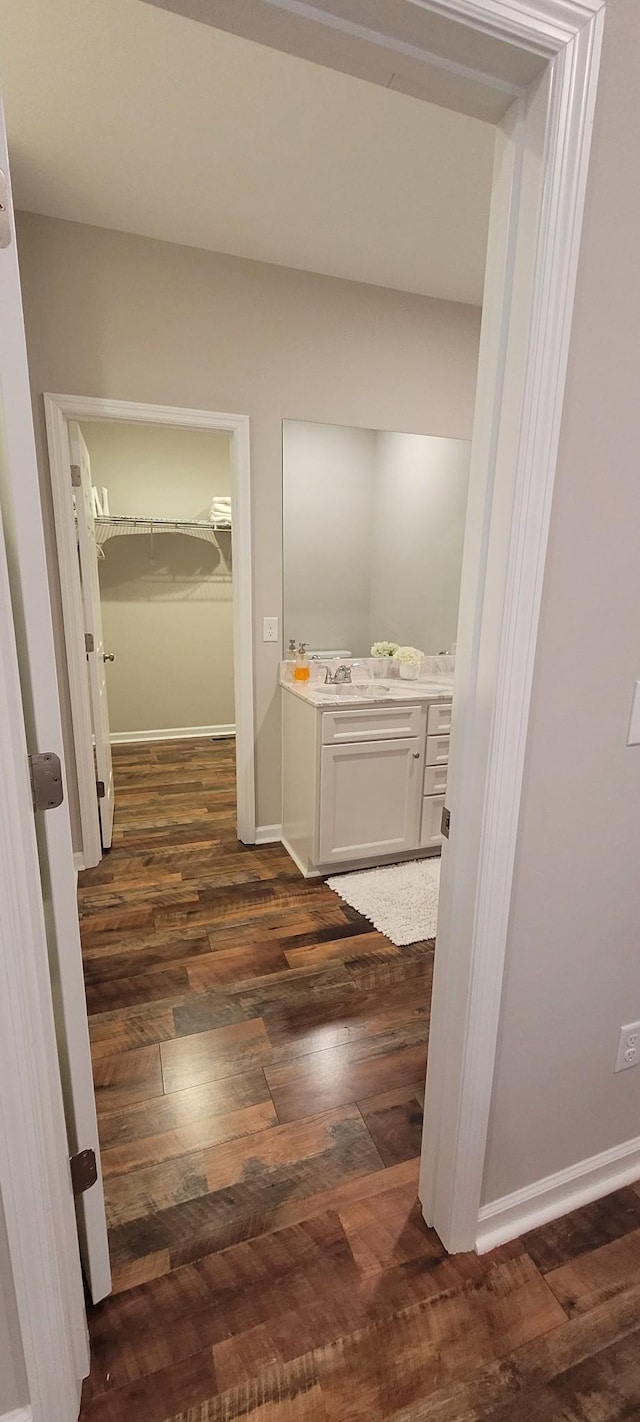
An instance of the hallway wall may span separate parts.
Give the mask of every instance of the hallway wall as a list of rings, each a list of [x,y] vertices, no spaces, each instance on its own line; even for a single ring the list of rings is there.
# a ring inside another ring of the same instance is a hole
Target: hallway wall
[[[489,1203],[600,1154],[635,1147],[626,1164],[637,1165],[640,1124],[640,1070],[613,1074],[620,1026],[640,1018],[640,747],[626,745],[634,683],[640,675],[639,605],[640,449],[638,390],[640,379],[640,284],[637,279],[640,238],[640,188],[629,177],[629,156],[640,148],[638,85],[640,7],[632,0],[608,0],[584,225],[538,646],[497,1058],[483,1197]]]

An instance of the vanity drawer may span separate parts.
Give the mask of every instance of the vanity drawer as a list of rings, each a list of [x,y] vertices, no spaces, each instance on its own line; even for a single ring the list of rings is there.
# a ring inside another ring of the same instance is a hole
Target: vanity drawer
[[[423,714],[420,705],[408,706],[397,703],[370,709],[330,709],[322,712],[322,743],[326,745],[424,736]]]
[[[452,702],[447,702],[430,705],[428,713],[428,725],[427,727],[428,735],[438,735],[449,734],[451,727]]]
[[[430,765],[425,766],[424,789],[424,796],[440,795],[444,795],[446,790],[448,767],[446,763],[442,764]]]
[[[424,796],[421,821],[420,846],[424,848],[441,845],[443,841],[441,830],[441,823],[442,811],[445,801],[445,795]]]
[[[448,764],[449,752],[449,735],[433,735],[429,734],[427,737],[427,747],[426,762],[427,766],[444,765]]]

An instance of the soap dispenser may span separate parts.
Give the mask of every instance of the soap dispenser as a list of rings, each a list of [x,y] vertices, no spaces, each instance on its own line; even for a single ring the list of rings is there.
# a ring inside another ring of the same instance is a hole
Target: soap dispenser
[[[296,657],[296,662],[294,670],[294,680],[298,682],[305,682],[309,680],[310,674],[308,659],[306,653],[306,643],[300,642],[298,647],[298,651]]]

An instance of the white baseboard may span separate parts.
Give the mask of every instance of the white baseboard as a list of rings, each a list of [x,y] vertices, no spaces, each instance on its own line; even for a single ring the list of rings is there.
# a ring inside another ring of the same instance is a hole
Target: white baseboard
[[[281,841],[284,847],[302,874],[306,878],[315,878],[320,877],[318,870],[309,871],[293,848],[283,836]]]
[[[1,1415],[0,1422],[32,1422],[32,1410],[30,1405],[28,1405]]]
[[[480,1208],[476,1250],[481,1254],[589,1203],[640,1179],[640,1136],[588,1159]]]
[[[126,744],[133,744],[141,742],[203,738],[222,738],[235,736],[236,729],[235,724],[222,725],[200,726],[185,728],[169,728],[124,732],[112,732],[110,739],[112,745]]]
[[[73,862],[76,873],[84,871],[85,866],[82,852],[74,852],[73,857]],[[0,1422],[4,1422],[2,1418],[0,1418]]]
[[[282,837],[282,828],[281,824],[273,824],[269,825],[257,826],[255,833],[255,843],[259,845],[280,842]]]

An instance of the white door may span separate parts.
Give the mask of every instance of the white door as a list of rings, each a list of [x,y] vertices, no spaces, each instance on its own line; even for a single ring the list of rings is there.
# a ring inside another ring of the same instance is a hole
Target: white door
[[[319,863],[325,865],[416,849],[419,842],[420,816],[424,770],[423,743],[417,736],[385,741],[325,745],[322,750],[321,773]]]
[[[0,215],[0,293],[0,379],[3,446],[0,474],[0,489],[28,750],[30,754],[52,752],[61,758],[66,793],[63,737],[41,506],[11,198],[7,188],[4,210]],[[59,807],[35,814],[41,881],[32,885],[33,894],[43,898],[59,1063],[63,1088],[69,1154],[93,1149],[99,1177],[89,1190],[76,1198],[82,1259],[94,1302],[111,1291],[107,1236],[78,917],[69,810],[66,796]],[[3,117],[0,109],[0,170],[8,175],[8,158]],[[52,1060],[51,1072],[59,1068]]]
[[[79,471],[80,484],[76,488],[76,513],[85,625],[85,631],[89,639],[87,655],[95,751],[101,833],[103,849],[111,847],[114,810],[114,791],[104,645],[94,519],[91,492],[92,481],[89,454],[78,423],[69,421],[69,436],[72,465]]]

